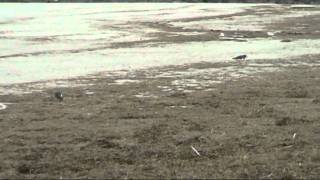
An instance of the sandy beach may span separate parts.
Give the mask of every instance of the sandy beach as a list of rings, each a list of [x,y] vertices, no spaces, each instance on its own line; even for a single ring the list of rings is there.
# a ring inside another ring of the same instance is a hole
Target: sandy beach
[[[75,5],[57,13],[58,6],[44,7],[43,12],[34,12],[17,21],[17,17],[8,17],[0,22],[0,40],[9,45],[1,49],[0,60],[0,134],[2,141],[0,145],[0,178],[7,178],[149,178],[210,178],[293,179],[297,178],[316,179],[320,177],[320,79],[319,28],[320,6],[260,5],[221,5],[165,4],[160,7],[147,5],[131,7],[116,4],[115,10],[104,7]],[[88,18],[99,30],[91,35],[76,28],[63,31],[55,29],[50,34],[44,30],[40,36],[37,26],[27,32],[25,27],[42,21],[41,16],[55,23],[66,17],[76,21]],[[249,55],[246,62],[237,62],[231,58],[242,53]],[[61,103],[53,95],[58,89],[64,93],[64,99]],[[109,32],[104,34],[101,28],[117,31],[111,37]],[[121,21],[124,13],[129,13],[131,17]],[[71,13],[65,11],[70,8],[76,10]],[[67,36],[70,32],[78,35]],[[10,30],[11,25],[18,29]],[[87,14],[83,18],[78,14]]]

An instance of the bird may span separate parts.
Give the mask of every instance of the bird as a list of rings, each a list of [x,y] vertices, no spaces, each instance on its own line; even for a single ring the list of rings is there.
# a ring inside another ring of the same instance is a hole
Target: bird
[[[247,57],[247,55],[241,55],[237,56],[231,59],[240,60],[245,60]]]
[[[56,97],[59,101],[63,101],[64,96],[63,95],[62,91],[58,91],[54,93],[55,99]]]

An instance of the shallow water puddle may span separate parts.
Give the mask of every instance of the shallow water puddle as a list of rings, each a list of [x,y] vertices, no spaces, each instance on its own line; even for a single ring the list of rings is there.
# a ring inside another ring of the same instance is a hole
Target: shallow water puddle
[[[199,42],[180,44],[168,45],[161,47],[129,48],[109,49],[93,52],[86,52],[74,54],[45,54],[40,56],[18,57],[0,61],[0,85],[38,81],[44,80],[70,78],[105,71],[132,70],[157,66],[174,65],[180,65],[188,63],[207,62],[215,63],[216,62],[225,62],[232,61],[231,58],[240,54],[247,54],[249,59],[275,59],[286,58],[304,55],[305,54],[317,54],[320,47],[320,40],[299,40],[288,43],[283,43],[277,40],[256,39],[248,42],[227,42],[215,41],[203,43]]]
[[[140,98],[158,98],[158,96],[154,95],[149,92],[142,92],[140,93],[136,94],[138,95],[134,95],[135,97]]]
[[[104,77],[116,72],[125,73],[145,68],[173,65],[179,65],[206,62],[214,63],[219,62],[235,62],[230,58],[242,54],[248,54],[248,61],[260,59],[285,59],[310,54],[319,54],[320,43],[319,39],[307,40],[298,40],[286,43],[271,39],[250,39],[246,42],[223,41],[194,42],[171,44],[165,44],[165,42],[150,41],[143,42],[150,39],[150,33],[160,33],[172,28],[176,28],[175,34],[187,36],[201,36],[208,27],[225,24],[228,29],[236,27],[238,31],[244,24],[248,27],[263,28],[267,22],[263,20],[269,18],[270,14],[262,16],[253,14],[211,19],[213,16],[228,15],[239,13],[252,9],[263,14],[270,9],[286,11],[283,15],[270,18],[275,20],[315,14],[320,11],[312,11],[312,12],[293,10],[289,7],[277,5],[251,4],[200,4],[163,3],[159,4],[147,3],[138,3],[130,4],[126,3],[102,4],[89,4],[85,6],[81,4],[15,4],[3,3],[0,9],[0,28],[2,44],[7,46],[0,46],[0,93],[18,92],[20,86],[11,86],[8,90],[7,85],[30,82],[39,82],[32,85],[27,91],[32,91],[46,87],[58,87],[77,86],[68,81],[51,83],[50,80],[59,79],[68,79],[95,74]],[[206,85],[225,80],[222,76],[228,72],[230,77],[244,76],[248,74],[276,70],[272,69],[261,68],[257,66],[234,71],[229,69],[191,70],[186,72],[166,73],[157,76],[185,76],[199,74],[201,82],[194,82],[185,84],[196,89]],[[200,31],[182,32],[181,27],[187,28],[191,24],[199,24]],[[138,83],[137,79],[130,82],[118,79],[115,84]],[[124,46],[110,48],[112,44],[122,42]],[[213,73],[208,71],[218,71],[215,79],[208,75]],[[127,42],[139,41],[138,45],[128,45]],[[75,82],[82,85],[89,82]],[[164,92],[172,90],[164,88]],[[25,89],[19,91],[25,93]]]
[[[200,21],[180,22],[179,21],[175,22],[170,22],[170,24],[176,27],[181,27],[185,29],[199,29],[203,30],[204,29],[208,30],[212,29],[214,30],[237,31],[261,31],[265,30],[266,26],[272,22],[283,21],[290,18],[295,18],[302,17],[310,15],[315,15],[320,14],[320,11],[299,11],[288,8],[288,6],[274,5],[272,10],[282,11],[282,14],[273,14],[273,12],[263,7],[257,8],[255,14],[242,15],[229,17],[226,18],[204,19]],[[319,6],[311,6],[314,8],[319,8]],[[290,6],[294,9],[297,8],[294,6]]]
[[[264,67],[263,64],[251,63],[253,64],[246,64],[244,67],[243,65],[235,66],[234,65],[223,67],[218,68],[214,68],[198,69],[190,68],[184,71],[170,71],[160,74],[154,77],[161,77],[172,78],[176,79],[172,81],[171,84],[174,87],[169,91],[201,90],[206,89],[210,87],[215,84],[223,83],[223,82],[231,80],[235,80],[242,77],[254,76],[259,73],[264,72],[271,72],[279,70],[279,67],[276,67],[277,64],[271,65],[266,64]],[[157,86],[165,92],[169,90],[167,86]],[[260,65],[257,67],[255,66]]]
[[[122,84],[135,83],[139,83],[140,81],[139,80],[125,79],[119,79],[114,81],[116,82],[113,84],[124,85]]]

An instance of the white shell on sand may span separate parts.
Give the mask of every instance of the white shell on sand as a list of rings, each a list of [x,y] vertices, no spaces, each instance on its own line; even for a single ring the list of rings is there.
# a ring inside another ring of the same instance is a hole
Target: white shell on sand
[[[0,110],[3,110],[7,108],[7,105],[6,105],[2,103],[0,103]]]

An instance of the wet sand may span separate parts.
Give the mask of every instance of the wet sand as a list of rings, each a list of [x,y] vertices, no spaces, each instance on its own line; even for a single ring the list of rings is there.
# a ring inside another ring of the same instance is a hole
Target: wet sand
[[[28,94],[14,94],[0,95],[0,103],[7,105],[6,109],[0,110],[0,136],[2,140],[0,147],[0,178],[166,178],[265,178],[290,179],[297,178],[316,179],[320,178],[320,77],[320,54],[313,54],[293,58],[266,60],[249,59],[245,62],[240,63],[229,60],[215,63],[204,62],[113,72],[106,72],[65,80],[56,80],[51,83],[56,85],[50,88],[51,82],[36,82],[3,86],[6,89],[33,92]],[[280,35],[279,39],[289,39],[294,40],[307,38],[316,39],[320,36],[313,30],[320,26],[315,17],[300,34],[289,33]],[[300,23],[305,20],[297,18],[296,21],[288,21],[273,26],[281,29],[289,27],[288,24]],[[53,97],[56,90],[61,90],[66,98],[61,102]],[[211,31],[207,33],[221,33]]]

